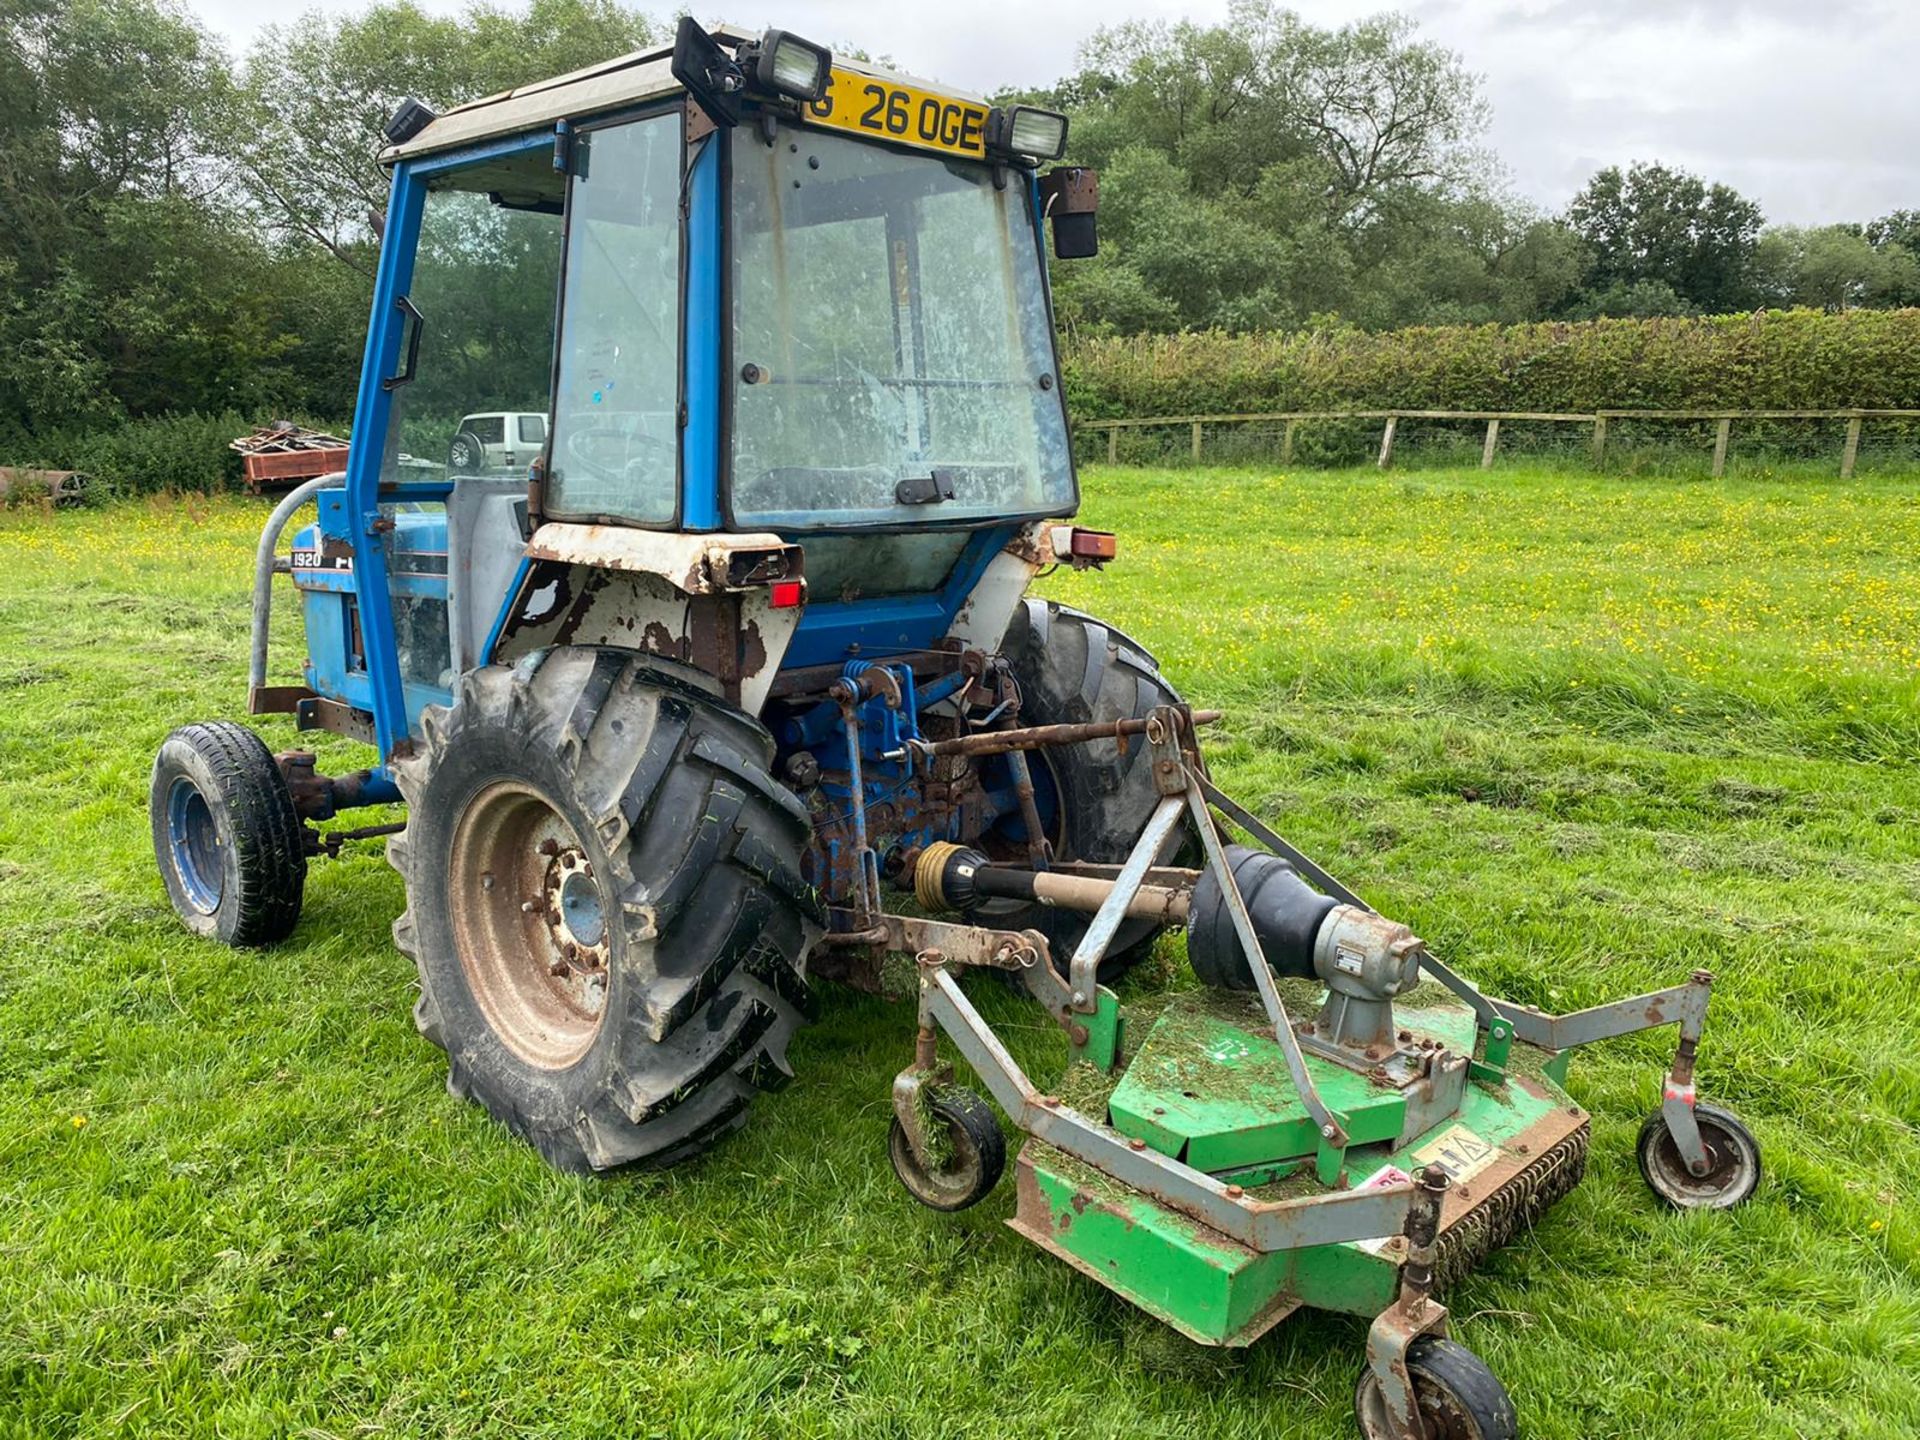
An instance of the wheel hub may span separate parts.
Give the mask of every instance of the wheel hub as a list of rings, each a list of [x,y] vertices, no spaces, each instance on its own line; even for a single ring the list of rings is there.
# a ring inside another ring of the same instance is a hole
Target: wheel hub
[[[549,860],[540,903],[553,942],[568,970],[582,973],[605,970],[608,928],[605,910],[591,865],[577,845],[559,851]]]
[[[607,1003],[610,922],[601,884],[572,826],[542,794],[520,782],[502,781],[482,789],[468,805],[457,824],[449,858],[448,893],[460,963],[476,1002],[502,1043],[527,1063],[549,1069],[566,1068],[586,1053],[598,1033]]]

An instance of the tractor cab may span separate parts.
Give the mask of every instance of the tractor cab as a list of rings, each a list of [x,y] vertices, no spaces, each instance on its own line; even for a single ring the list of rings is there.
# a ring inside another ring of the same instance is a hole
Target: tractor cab
[[[465,670],[567,637],[615,630],[720,674],[732,698],[758,714],[781,671],[919,651],[1006,624],[1033,564],[1013,565],[988,613],[962,613],[997,559],[1039,521],[1073,514],[1078,502],[1042,250],[1050,209],[1061,254],[1090,253],[1091,173],[1040,167],[1065,145],[1064,117],[986,102],[832,56],[795,36],[682,26],[674,50],[643,53],[436,115],[410,102],[389,126],[392,185],[355,431],[346,485],[294,544],[310,638],[308,719],[372,729],[389,757]],[[712,553],[754,580],[691,599],[658,566],[705,564]],[[649,574],[609,603],[594,576]]]

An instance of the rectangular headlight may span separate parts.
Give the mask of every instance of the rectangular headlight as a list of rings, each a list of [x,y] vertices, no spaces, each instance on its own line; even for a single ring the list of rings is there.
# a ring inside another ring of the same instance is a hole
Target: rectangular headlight
[[[827,92],[831,65],[831,54],[829,50],[781,30],[771,29],[761,39],[754,67],[755,87],[806,102],[819,99]]]
[[[1065,151],[1068,122],[1064,115],[1025,106],[1013,106],[994,110],[989,127],[989,145],[993,148],[1011,154],[1046,160],[1058,158]]]

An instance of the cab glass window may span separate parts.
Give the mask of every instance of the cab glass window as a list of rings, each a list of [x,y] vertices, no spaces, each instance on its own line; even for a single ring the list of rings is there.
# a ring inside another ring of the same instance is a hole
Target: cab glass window
[[[386,482],[504,475],[502,411],[546,412],[552,376],[555,305],[561,262],[561,178],[552,171],[550,145],[439,174],[428,182],[408,299],[419,313],[418,354],[414,380],[394,390],[382,470]],[[514,467],[522,477],[530,455],[521,454]]]
[[[772,147],[743,130],[734,135],[732,205],[732,515],[736,524],[791,529],[884,525],[932,526],[959,521],[1071,512],[1075,496],[1039,251],[1024,175],[997,189],[989,165],[898,150],[803,128],[784,128]]]
[[[580,134],[575,149],[546,511],[554,516],[615,518],[642,524],[668,525],[677,514],[681,120],[677,112]]]

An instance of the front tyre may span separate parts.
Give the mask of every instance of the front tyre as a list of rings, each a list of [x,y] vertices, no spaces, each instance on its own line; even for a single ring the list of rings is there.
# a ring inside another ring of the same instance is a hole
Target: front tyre
[[[150,812],[152,838],[163,881],[173,907],[189,930],[234,947],[266,946],[287,938],[299,918],[307,869],[303,827],[284,777],[263,741],[249,728],[226,720],[190,724],[173,731],[161,745],[151,773]]]
[[[449,1091],[478,1103],[560,1169],[577,1172],[666,1165],[699,1153],[742,1122],[751,1097],[788,1080],[787,1044],[811,1006],[803,965],[817,926],[818,905],[798,875],[810,831],[805,809],[767,774],[773,741],[758,723],[696,685],[629,652],[569,647],[540,652],[511,668],[488,667],[461,677],[452,710],[429,709],[418,754],[394,767],[411,812],[407,833],[389,844],[389,858],[407,879],[408,909],[394,925],[396,944],[416,961],[421,986],[416,1025],[449,1054]]]

